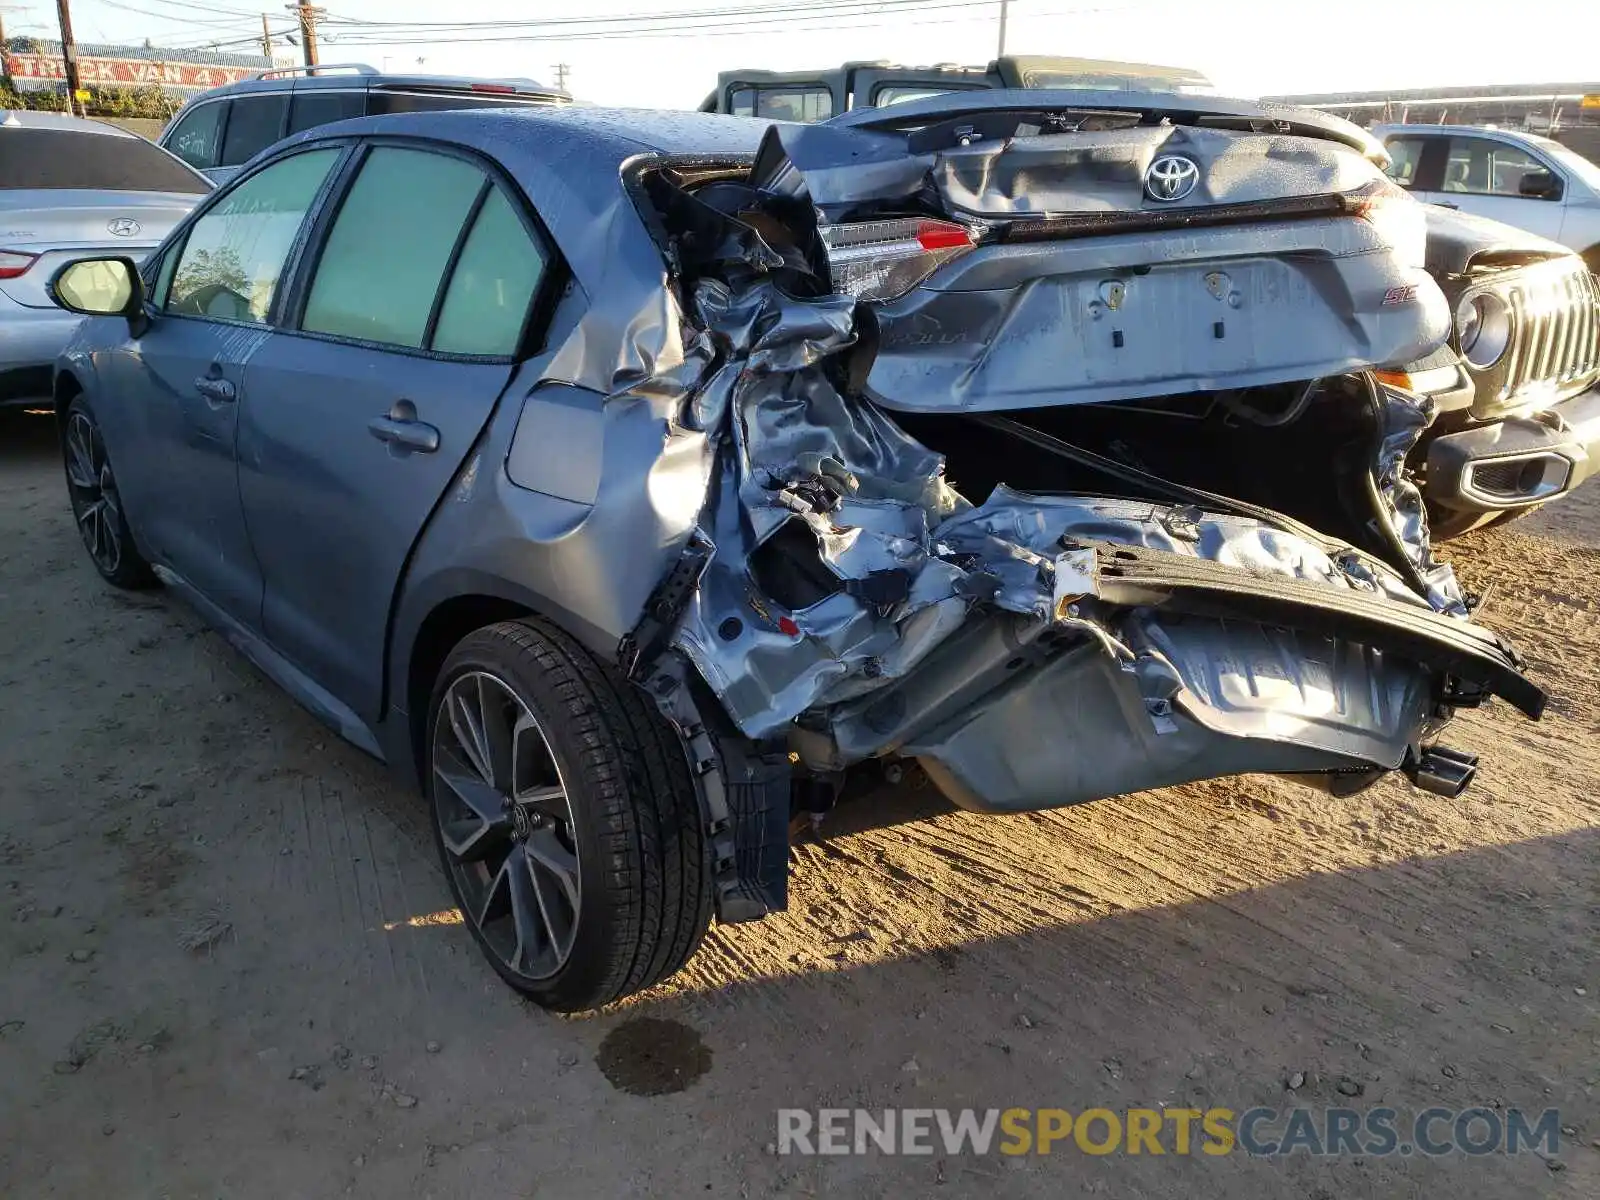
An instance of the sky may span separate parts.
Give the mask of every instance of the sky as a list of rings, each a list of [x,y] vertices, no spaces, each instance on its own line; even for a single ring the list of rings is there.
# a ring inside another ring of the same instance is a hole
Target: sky
[[[985,63],[997,52],[999,0],[809,0],[609,0],[587,0],[581,5],[533,0],[325,0],[321,62],[363,61],[381,69],[426,73],[521,76],[552,82],[555,63],[567,64],[569,89],[585,100],[606,104],[691,108],[714,88],[718,70],[749,67],[798,70],[880,57],[904,64]],[[1249,95],[1487,83],[1578,82],[1600,79],[1600,3],[1590,0],[1347,0],[1332,6],[1241,0],[1009,0],[1008,51],[1155,62],[1198,68],[1230,94]],[[77,40],[189,47],[215,42],[228,49],[259,48],[263,10],[275,35],[294,30],[297,21],[278,0],[71,0]],[[0,12],[9,35],[56,36],[54,0],[0,0]],[[536,28],[465,28],[466,23],[564,21]],[[459,23],[450,32],[357,22]],[[733,9],[716,17],[671,16]],[[571,23],[620,18],[611,26]]]

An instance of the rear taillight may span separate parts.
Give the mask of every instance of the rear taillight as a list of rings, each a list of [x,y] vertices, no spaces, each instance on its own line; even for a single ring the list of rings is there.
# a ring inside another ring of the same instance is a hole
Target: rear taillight
[[[18,277],[27,272],[39,256],[19,252],[0,250],[0,279],[9,279]]]
[[[1403,265],[1420,269],[1424,266],[1427,235],[1425,209],[1412,195],[1385,178],[1355,191],[1344,193],[1342,199],[1345,211],[1364,219],[1373,227]]]
[[[865,222],[821,226],[819,231],[826,248],[834,291],[865,301],[887,301],[905,294],[944,264],[974,248],[976,240],[973,230],[953,222],[919,218],[895,218]]]

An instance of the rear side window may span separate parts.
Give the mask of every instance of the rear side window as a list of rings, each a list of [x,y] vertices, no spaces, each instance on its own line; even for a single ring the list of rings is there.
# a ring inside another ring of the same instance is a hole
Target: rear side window
[[[830,90],[819,85],[807,87],[737,87],[730,92],[730,112],[734,115],[798,122],[813,122],[828,119],[833,115],[833,98]]]
[[[380,146],[371,151],[345,198],[330,231],[309,290],[301,327],[307,331],[413,348],[422,348],[434,303],[458,239],[488,180],[479,169],[459,159],[417,150]]]
[[[516,352],[529,307],[546,269],[546,259],[502,191],[495,187],[488,195],[471,228],[448,283],[432,343],[434,350],[465,354],[509,356]]]
[[[292,134],[323,125],[365,115],[365,94],[357,91],[321,90],[296,93],[292,96],[288,133]]]
[[[1452,137],[1445,172],[1443,191],[1520,197],[1520,182],[1526,174],[1548,170],[1545,165],[1520,148],[1488,139],[1467,137]]]
[[[873,104],[880,107],[926,99],[963,89],[951,87],[911,86],[901,86],[885,85],[877,88],[873,94]]]
[[[477,94],[469,92],[449,93],[392,92],[375,89],[369,92],[367,111],[370,115],[499,107],[547,106],[552,102],[541,97],[520,97],[508,95]]]
[[[232,110],[226,127],[220,166],[234,166],[244,163],[260,151],[280,139],[289,99],[287,92],[237,97],[231,103]]]
[[[1391,180],[1402,187],[1409,188],[1416,186],[1416,174],[1422,157],[1425,139],[1412,137],[1398,137],[1387,141],[1386,146],[1392,161],[1387,173]]]
[[[139,138],[55,128],[0,127],[0,189],[53,189],[173,192],[199,194],[211,190],[209,184],[164,150]]]
[[[167,308],[178,313],[254,323],[266,322],[286,260],[307,214],[341,151],[327,148],[293,155],[258,171],[230,191],[196,221],[186,239],[170,283]]]
[[[164,144],[167,149],[198,170],[217,166],[220,149],[220,133],[228,106],[226,102],[212,102],[198,106],[182,117]]]

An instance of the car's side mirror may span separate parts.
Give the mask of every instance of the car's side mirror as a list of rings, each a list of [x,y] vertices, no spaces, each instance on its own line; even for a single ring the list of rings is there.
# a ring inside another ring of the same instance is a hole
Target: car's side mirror
[[[48,284],[48,293],[56,305],[70,312],[90,316],[124,316],[134,336],[139,336],[149,324],[145,311],[145,288],[137,267],[130,258],[116,257],[78,259],[58,270]]]
[[[1542,169],[1529,172],[1521,176],[1519,184],[1519,193],[1522,197],[1552,200],[1559,200],[1562,194],[1561,182],[1551,171]]]

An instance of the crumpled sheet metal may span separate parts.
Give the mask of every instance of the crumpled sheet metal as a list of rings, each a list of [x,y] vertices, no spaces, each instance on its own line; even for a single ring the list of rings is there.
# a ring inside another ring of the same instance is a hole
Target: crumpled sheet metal
[[[1134,614],[1124,622],[1123,633],[1147,670],[1130,670],[1094,646],[1077,647],[985,695],[951,720],[905,741],[898,750],[919,759],[943,792],[960,805],[986,811],[1018,811],[1075,804],[1114,795],[1246,772],[1303,774],[1398,767],[1426,719],[1430,688],[1426,672],[1352,643],[1249,623],[1209,620],[1159,621]]]
[[[1241,736],[1201,719],[1226,688],[1161,657],[1159,630],[1131,628],[1124,610],[1064,621],[1057,610],[1055,570],[1062,539],[1141,545],[1343,588],[1377,590],[1396,602],[1428,607],[1393,571],[1359,555],[1334,558],[1305,539],[1253,519],[1105,497],[1031,496],[1001,488],[975,508],[945,482],[942,458],[911,438],[872,404],[842,394],[828,362],[853,343],[852,306],[840,297],[795,301],[765,281],[737,294],[721,283],[701,284],[694,307],[716,350],[717,364],[685,414],[694,424],[725,430],[718,454],[716,493],[701,522],[716,550],[675,636],[743,733],[756,738],[783,735],[804,714],[828,712],[836,724],[832,749],[817,749],[816,764],[835,766],[893,748],[938,757],[928,731],[876,720],[867,711],[874,693],[918,683],[909,677],[947,642],[1010,613],[1021,619],[1019,643],[1057,628],[1111,664],[1117,675],[1105,683],[1150,726],[1146,705],[1181,693],[1195,697],[1193,709],[1163,716],[1183,748],[1166,772],[1264,769],[1270,764],[1235,751],[1199,762],[1195,745],[1220,736],[1231,745]],[[1282,745],[1266,756],[1282,770],[1329,769],[1380,760],[1393,767],[1419,722],[1427,674],[1417,667],[1378,660],[1256,720],[1257,736]],[[783,610],[756,586],[749,563],[760,545],[791,521],[804,524],[841,589],[798,611]],[[1318,706],[1353,689],[1394,701],[1318,725]],[[879,573],[896,571],[905,573],[905,597],[884,605],[848,590]],[[1249,624],[1219,631],[1205,645],[1207,653],[1238,656],[1243,641],[1267,636]],[[1020,808],[1041,803],[1037,792],[1008,793],[986,801]],[[1130,776],[1112,791],[1159,784],[1167,774]],[[1051,690],[1063,668],[1050,666],[1036,685]],[[969,729],[988,708],[978,705],[958,725]],[[1070,725],[1081,701],[1051,719]],[[1298,741],[1285,730],[1313,730]]]
[[[1433,559],[1426,512],[1420,489],[1405,466],[1406,459],[1435,416],[1432,398],[1374,384],[1381,432],[1374,472],[1380,503],[1392,533],[1415,570],[1431,605],[1438,611],[1464,618],[1470,614],[1452,568]]]

